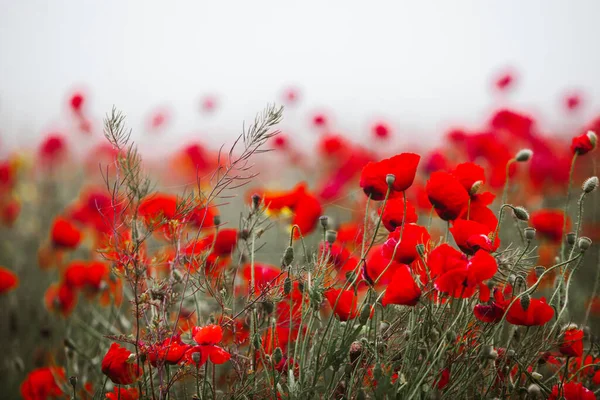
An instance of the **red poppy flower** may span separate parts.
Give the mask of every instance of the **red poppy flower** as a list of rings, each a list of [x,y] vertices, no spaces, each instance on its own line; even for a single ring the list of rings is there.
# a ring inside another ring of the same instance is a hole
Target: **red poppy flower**
[[[45,165],[51,165],[61,161],[66,155],[67,150],[67,146],[66,141],[62,135],[58,134],[52,134],[47,136],[44,140],[40,145],[39,153],[41,161]]]
[[[384,226],[389,232],[393,232],[398,227],[402,225],[403,221],[408,224],[417,222],[418,218],[415,207],[408,201],[406,203],[406,217],[404,217],[404,201],[402,197],[396,197],[388,200],[382,214],[381,210],[379,210]]]
[[[56,398],[60,398],[66,396],[59,385],[65,385],[66,383],[65,372],[63,368],[53,367],[44,367],[35,369],[28,374],[23,382],[21,383],[20,390],[21,395],[24,400],[44,400]]]
[[[374,200],[383,200],[387,192],[388,186],[386,182],[386,176],[391,173],[396,177],[391,189],[396,192],[402,192],[409,188],[413,183],[420,158],[419,155],[412,153],[402,153],[393,157],[376,162],[370,162],[363,168],[360,179],[360,185],[367,196]]]
[[[453,225],[450,231],[457,245],[466,254],[471,255],[479,250],[483,250],[489,252],[493,252],[499,247],[500,243],[497,236],[493,242],[490,237],[494,232],[487,226],[474,221],[468,220],[458,219],[453,222]]]
[[[502,291],[498,288],[494,288],[494,300],[489,304],[479,304],[474,307],[474,314],[477,319],[483,322],[490,323],[497,323],[501,321],[504,315],[507,308],[511,301],[510,299],[506,299]]]
[[[596,147],[597,141],[597,137],[595,133],[591,131],[589,131],[586,133],[573,138],[572,141],[571,150],[574,154],[583,155],[591,151]]]
[[[21,205],[18,199],[9,199],[4,205],[0,206],[0,222],[4,225],[8,227],[12,227],[19,215],[21,210]]]
[[[65,218],[61,217],[57,217],[54,221],[51,230],[51,237],[52,243],[55,247],[63,249],[75,249],[79,244],[81,240],[81,233],[77,227],[72,222]]]
[[[167,220],[175,219],[177,210],[177,196],[161,193],[156,193],[141,201],[138,211],[139,216],[142,217],[147,225],[158,223],[164,218]]]
[[[458,256],[454,255],[450,255],[443,264],[434,266],[436,270],[442,272],[436,274],[437,276],[434,281],[434,286],[438,291],[449,294],[453,297],[458,297],[467,298],[472,296],[482,282],[493,277],[497,271],[497,264],[495,258],[485,251],[479,250],[468,260],[462,259],[462,262],[457,262]],[[430,268],[435,269],[431,265],[430,260]],[[438,249],[436,248],[432,253]]]
[[[590,390],[584,387],[582,383],[578,382],[574,382],[570,381],[572,382],[567,382],[562,385],[562,391],[559,385],[554,385],[551,393],[548,399],[551,400],[565,399],[566,400],[596,400],[595,394]]]
[[[567,95],[564,99],[564,104],[567,110],[572,111],[573,111],[579,108],[581,104],[582,100],[581,96],[576,93],[575,93]]]
[[[416,249],[417,244],[422,244],[426,246],[429,242],[430,236],[426,228],[420,226],[415,224],[407,224],[404,228],[400,227],[388,235],[388,238],[382,247],[382,255],[389,260],[393,256],[395,261],[404,264],[410,264],[420,257]],[[403,234],[399,245],[398,243],[401,232]]]
[[[449,173],[439,171],[431,174],[430,178],[426,185],[426,190],[428,198],[440,218],[447,221],[457,219],[469,204],[469,195],[458,178]]]
[[[115,387],[112,392],[106,393],[106,400],[139,400],[139,392],[138,388],[133,387],[131,388],[127,388]]]
[[[534,120],[527,115],[506,109],[501,109],[493,115],[490,122],[490,126],[495,129],[505,131],[517,137],[526,139],[531,137],[534,125]],[[491,143],[488,144],[491,146],[497,146],[497,140],[495,140]]]
[[[559,347],[560,352],[564,355],[568,357],[578,357],[582,356],[583,352],[583,342],[584,332],[575,326],[568,326],[563,333]]]
[[[505,72],[497,78],[495,82],[495,86],[498,90],[503,91],[505,91],[510,88],[513,84],[515,79],[512,73],[510,72]]]
[[[374,124],[372,128],[372,132],[375,138],[380,139],[387,139],[391,136],[391,131],[390,126],[383,122],[377,122],[379,123]]]
[[[385,287],[390,281],[395,271],[401,264],[384,256],[382,253],[382,246],[373,246],[367,257],[363,273],[366,280],[372,282],[378,282],[378,285]]]
[[[132,361],[132,352],[116,343],[112,343],[108,351],[105,355],[102,361],[101,366],[102,373],[112,380],[113,383],[121,385],[127,385],[136,381],[140,375],[141,371],[137,364]]]
[[[327,125],[328,121],[326,115],[322,114],[315,114],[312,119],[313,124],[317,127],[322,127],[326,125]]]
[[[347,262],[351,255],[350,251],[346,248],[336,243],[330,244],[326,242],[321,242],[319,245],[319,254],[328,254],[328,261],[334,265],[337,269],[341,269]]]
[[[495,230],[498,222],[496,215],[488,206],[494,201],[495,195],[489,192],[483,192],[483,193],[472,195],[470,203],[459,216],[460,219],[466,219],[480,223],[488,227],[490,231]]]
[[[179,334],[177,334],[166,339],[161,343],[155,344],[150,346],[146,349],[147,357],[151,364],[155,367],[162,364],[163,362],[167,364],[178,364],[183,358],[186,352],[191,346],[182,342]]]
[[[12,271],[4,267],[0,267],[0,295],[8,292],[18,287],[19,283],[19,279],[17,275]]]
[[[564,217],[564,212],[561,210],[543,209],[530,213],[530,224],[536,229],[536,233],[539,237],[544,238],[556,243],[560,243],[562,236]],[[571,224],[570,218],[567,217],[566,226],[567,232],[570,228]]]
[[[215,364],[222,364],[228,361],[232,357],[226,350],[216,345],[223,340],[223,331],[221,326],[212,324],[204,327],[194,327],[192,330],[192,335],[198,346],[195,346],[188,349],[185,356],[188,362],[198,366],[202,365],[208,360]],[[192,354],[199,351],[200,355],[200,361],[197,365],[193,359]]]
[[[436,385],[437,389],[442,390],[448,385],[450,377],[450,369],[448,368],[444,368],[441,372],[439,377],[436,380],[435,387]]]
[[[45,304],[48,310],[57,312],[65,317],[69,316],[75,307],[77,302],[76,292],[64,282],[59,284],[53,284],[45,291],[44,300]]]
[[[211,205],[207,206],[203,204],[200,204],[193,209],[186,217],[190,224],[196,228],[211,228],[215,226],[214,223],[215,219],[219,214],[218,209]]]
[[[184,251],[185,254],[190,256],[200,254],[203,250],[212,249],[211,253],[219,257],[229,256],[235,249],[237,245],[238,233],[236,229],[220,229],[217,234],[215,240],[215,235],[211,234],[197,241],[189,243]]]
[[[393,304],[411,306],[416,305],[420,298],[421,294],[421,290],[415,281],[407,265],[400,265],[396,270],[387,287],[382,301],[382,305]]]
[[[278,279],[281,275],[281,271],[278,267],[271,265],[258,263],[254,263],[254,276],[255,286],[254,290],[257,294],[263,291],[267,291],[278,284]],[[247,283],[247,287],[250,288],[252,275],[252,268],[251,264],[246,264],[243,268],[242,274]]]
[[[329,133],[321,136],[318,144],[319,151],[322,155],[326,156],[335,157],[344,155],[351,147],[347,141],[342,135]]]
[[[508,322],[514,325],[529,326],[540,326],[545,324],[553,318],[554,314],[554,310],[551,306],[547,304],[545,298],[537,299],[530,299],[530,303],[526,309],[523,306],[521,298],[510,307],[506,318]]]
[[[360,312],[358,309],[358,300],[355,294],[354,290],[330,289],[323,293],[333,309],[334,313],[341,321],[345,321],[356,318]]]
[[[471,194],[472,186],[477,182],[485,183],[485,173],[484,169],[477,164],[470,162],[460,164],[452,171],[452,175],[454,175],[469,194]]]
[[[80,92],[76,92],[74,93],[73,93],[69,100],[69,104],[73,112],[77,113],[77,114],[81,113],[85,100],[84,94]]]
[[[72,289],[85,289],[93,293],[95,293],[101,289],[102,282],[108,281],[110,271],[107,265],[101,262],[97,261],[83,262],[85,261],[72,261],[66,268],[64,274],[64,283]]]

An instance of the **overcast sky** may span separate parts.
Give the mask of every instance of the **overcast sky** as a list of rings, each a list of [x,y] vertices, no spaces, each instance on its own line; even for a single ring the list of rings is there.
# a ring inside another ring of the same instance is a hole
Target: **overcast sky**
[[[505,100],[492,95],[490,87],[493,75],[509,65],[519,72],[518,89],[509,101],[541,116],[553,127],[566,118],[559,101],[566,90],[582,88],[587,96],[582,118],[600,111],[600,53],[597,41],[600,6],[599,0],[405,1],[242,0],[238,1],[0,0],[0,131],[3,143],[20,145],[52,129],[63,129],[65,95],[75,88],[86,88],[91,100],[90,109],[98,121],[114,104],[126,113],[135,132],[141,132],[149,111],[164,106],[174,110],[169,135],[176,138],[195,132],[210,132],[214,143],[231,136],[266,103],[278,99],[282,88],[291,85],[301,88],[301,107],[286,113],[286,128],[301,136],[306,134],[307,116],[314,110],[330,110],[339,129],[354,135],[363,135],[372,119],[382,117],[392,122],[408,142],[420,132],[437,138],[449,123],[476,124],[491,107]],[[210,121],[198,113],[200,99],[207,94],[217,94],[221,106]]]

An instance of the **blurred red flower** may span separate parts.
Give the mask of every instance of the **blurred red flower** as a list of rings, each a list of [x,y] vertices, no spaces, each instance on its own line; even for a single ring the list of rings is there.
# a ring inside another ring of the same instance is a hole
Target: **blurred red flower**
[[[51,230],[51,240],[53,245],[58,248],[65,249],[75,249],[79,244],[81,240],[81,233],[77,227],[68,219],[59,216],[55,218]]]
[[[19,279],[17,275],[12,271],[4,267],[0,267],[0,295],[8,292],[18,287],[19,283]]]
[[[342,321],[345,321],[356,318],[360,312],[358,309],[358,300],[354,290],[333,289],[333,288],[323,292],[333,310],[334,314]]]
[[[57,398],[64,398],[66,395],[58,384],[64,385],[66,383],[65,372],[63,368],[55,367],[43,367],[32,370],[21,384],[20,389],[20,393],[24,400],[45,400]]]
[[[559,345],[559,351],[564,355],[568,357],[578,357],[582,356],[583,352],[583,342],[584,332],[575,326],[568,326],[563,333],[561,337],[561,341]]]
[[[563,234],[564,212],[561,210],[547,209],[543,209],[530,213],[530,223],[532,227],[536,229],[536,232],[539,237],[544,238],[555,243],[560,243]],[[567,217],[566,226],[567,232],[570,228],[571,224],[570,218]]]
[[[588,131],[588,132],[575,137],[572,139],[571,150],[573,154],[584,155],[591,151],[596,147],[597,141],[597,136],[593,131]]]
[[[105,355],[102,361],[101,366],[102,373],[106,375],[113,383],[121,385],[127,385],[136,381],[141,373],[140,369],[131,356],[134,354],[117,343],[112,343],[108,351]]]
[[[562,388],[558,385],[554,385],[551,393],[548,399],[551,400],[557,400],[561,399],[568,400],[596,400],[595,393],[583,386],[583,384],[579,382],[571,382],[573,381],[562,384]]]

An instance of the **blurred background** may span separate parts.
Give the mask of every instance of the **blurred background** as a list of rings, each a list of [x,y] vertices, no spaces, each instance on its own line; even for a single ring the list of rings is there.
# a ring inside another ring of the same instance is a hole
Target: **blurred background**
[[[91,126],[101,141],[101,117],[115,105],[126,113],[135,135],[144,136],[156,122],[168,133],[167,144],[190,135],[216,145],[240,132],[242,121],[251,119],[268,102],[285,102],[291,95],[296,101],[286,109],[283,127],[299,138],[310,138],[311,114],[326,112],[335,129],[357,138],[366,137],[374,120],[385,119],[391,126],[400,142],[409,142],[417,137],[436,142],[450,125],[479,125],[492,109],[507,103],[535,115],[543,129],[559,131],[592,118],[600,109],[600,54],[595,43],[600,3],[594,0],[480,1],[314,1],[137,1],[95,0],[19,1],[2,0],[0,4],[0,130],[2,151],[30,145],[32,140],[52,131],[64,131],[69,96],[75,91],[84,92]],[[510,93],[495,91],[493,82],[507,72],[515,79]],[[581,108],[566,117],[565,96],[575,93],[581,98]]]

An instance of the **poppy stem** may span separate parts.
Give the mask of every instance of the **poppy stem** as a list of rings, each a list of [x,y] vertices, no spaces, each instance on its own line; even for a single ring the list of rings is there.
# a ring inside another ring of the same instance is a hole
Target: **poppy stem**
[[[574,151],[573,157],[571,163],[567,185],[567,193],[566,198],[563,215],[563,221],[561,241],[561,247],[559,256],[561,257],[561,261],[565,259],[564,251],[565,245],[565,238],[567,226],[567,222],[568,210],[570,199],[571,192],[570,189],[576,161],[578,153]]]

